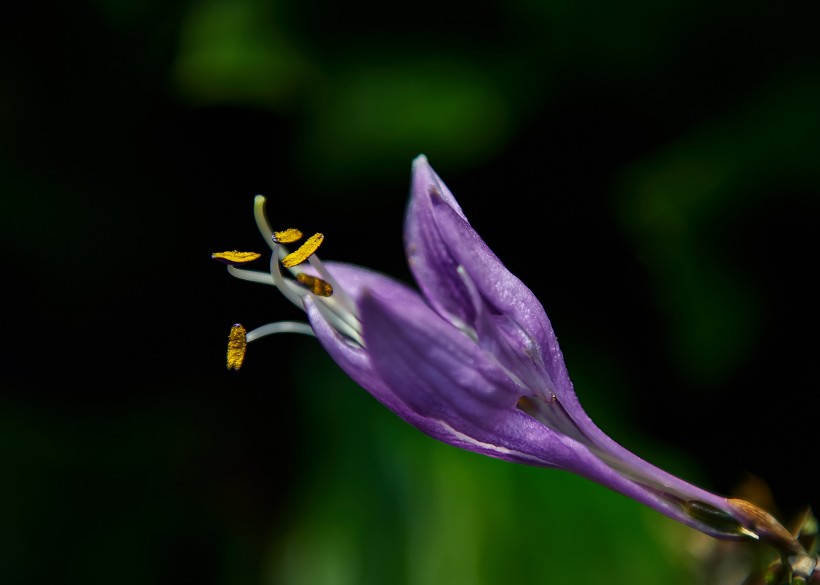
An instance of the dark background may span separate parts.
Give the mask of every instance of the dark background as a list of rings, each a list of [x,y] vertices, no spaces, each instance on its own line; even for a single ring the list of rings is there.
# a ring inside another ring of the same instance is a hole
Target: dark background
[[[541,299],[557,331],[578,394],[600,427],[642,456],[718,494],[731,494],[752,474],[771,488],[771,507],[786,521],[810,504],[816,511],[817,340],[816,239],[820,215],[820,81],[816,2],[498,2],[467,6],[435,3],[380,5],[214,0],[154,2],[12,3],[0,23],[0,212],[5,299],[0,438],[0,578],[3,582],[236,583],[494,583],[573,576],[600,581],[589,555],[601,559],[608,582],[686,581],[689,560],[657,560],[655,525],[674,530],[655,513],[561,472],[531,470],[458,452],[409,429],[347,381],[310,338],[281,336],[254,343],[241,373],[225,372],[224,349],[228,327],[301,317],[275,290],[231,279],[209,254],[229,248],[264,250],[252,219],[252,196],[265,193],[274,226],[325,232],[321,257],[355,262],[410,280],[400,242],[412,157],[424,152],[490,246]]]

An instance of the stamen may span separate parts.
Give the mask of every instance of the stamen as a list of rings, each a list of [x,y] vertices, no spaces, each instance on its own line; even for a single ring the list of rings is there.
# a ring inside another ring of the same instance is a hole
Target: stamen
[[[279,244],[274,243],[273,252],[270,263],[270,274],[273,280],[274,284],[283,294],[287,298],[295,305],[301,309],[303,309],[302,297],[307,293],[292,282],[284,279],[281,273],[278,260],[279,255],[278,252]]]
[[[364,343],[360,333],[361,327],[354,303],[337,284],[333,278],[319,260],[313,256],[323,240],[323,234],[316,233],[294,252],[290,253],[281,242],[290,241],[299,230],[291,229],[273,232],[265,213],[266,198],[258,194],[254,201],[254,215],[259,231],[272,249],[269,274],[245,270],[229,266],[228,270],[233,275],[246,280],[268,284],[274,284],[284,295],[288,299],[298,307],[304,309],[303,298],[310,293],[291,280],[283,278],[279,262],[298,278],[298,272],[294,267],[307,259],[334,294],[331,298],[317,294],[317,307],[326,319],[341,333],[353,342],[363,347]]]
[[[308,260],[311,265],[325,281],[329,283],[332,288],[336,293],[335,298],[338,302],[341,308],[352,316],[358,322],[358,312],[352,300],[343,288],[337,282],[317,256],[313,255]]]
[[[300,248],[286,256],[282,261],[283,266],[287,268],[291,268],[305,261],[313,254],[314,254],[321,244],[324,237],[322,233],[316,233],[307,240],[305,242]]]
[[[361,347],[364,347],[364,341],[360,333],[360,329],[349,324],[345,318],[348,314],[344,312],[340,313],[330,305],[330,302],[316,302],[315,306],[325,319],[331,323],[332,327],[354,342]]]
[[[259,258],[261,254],[254,252],[243,252],[235,250],[231,251],[213,253],[211,258],[231,265],[242,264],[250,262]]]
[[[254,215],[257,226],[264,239],[273,250],[276,243],[273,239],[274,235],[266,216],[265,211],[266,198],[262,195],[256,195],[254,201]]]
[[[330,297],[333,293],[333,287],[327,282],[319,278],[303,273],[298,273],[296,276],[296,280],[315,295],[323,297]]]
[[[298,333],[311,336],[315,336],[311,327],[306,323],[287,321],[282,321],[268,324],[255,329],[246,335],[247,343],[268,335],[283,333]]]
[[[255,271],[237,268],[233,266],[228,266],[228,272],[233,276],[243,280],[265,284],[274,285],[275,283],[270,273],[268,272]]]
[[[300,240],[303,236],[302,232],[297,229],[290,228],[282,231],[278,231],[273,233],[273,239],[276,243],[285,244],[296,242]]]
[[[243,363],[247,347],[246,330],[242,325],[238,323],[232,326],[229,336],[227,351],[227,369],[238,371],[241,367]]]
[[[322,297],[322,304],[334,314],[337,319],[346,322],[349,327],[358,330],[361,328],[358,317],[358,313],[353,302],[342,287],[340,287],[336,281],[316,255],[312,255],[309,259],[310,264],[317,272],[331,287],[333,291],[333,297]],[[296,268],[288,268],[289,272],[296,278],[299,273]],[[274,274],[274,266],[272,261],[271,266],[271,273]],[[292,284],[289,280],[283,279],[286,284]],[[298,289],[294,292],[302,293],[302,289]],[[275,269],[278,273],[279,269],[278,264]],[[281,250],[284,246],[277,246]],[[279,257],[285,256],[280,253]]]

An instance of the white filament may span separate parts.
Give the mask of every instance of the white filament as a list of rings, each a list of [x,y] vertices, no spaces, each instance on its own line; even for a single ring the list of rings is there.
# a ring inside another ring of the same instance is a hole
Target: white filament
[[[268,272],[253,271],[244,269],[240,269],[230,265],[228,267],[228,272],[233,276],[243,280],[271,285],[275,285],[270,273]]]
[[[256,195],[254,201],[254,216],[256,221],[257,227],[272,250],[275,250],[275,243],[273,237],[273,232],[267,219],[265,212],[265,206],[266,200],[264,196],[260,195]]]
[[[311,293],[289,279],[284,278],[279,263],[289,253],[286,247],[275,241],[273,232],[265,212],[266,198],[258,194],[254,201],[254,216],[259,231],[272,250],[269,273],[240,269],[233,266],[228,267],[229,273],[238,278],[249,281],[276,286],[288,300],[304,311],[303,299]],[[361,334],[361,324],[353,301],[319,259],[314,255],[310,255],[309,260],[311,265],[321,277],[333,287],[334,291],[333,297],[314,296],[316,306],[323,317],[340,333],[360,346],[365,346]],[[246,338],[248,342],[263,336],[278,333],[291,332],[315,335],[308,323],[286,322],[272,323],[258,328],[248,333]],[[289,270],[294,276],[300,271],[292,266]]]
[[[316,307],[325,319],[338,331],[354,341],[360,346],[364,348],[364,341],[360,333],[360,329],[352,326],[345,321],[340,314],[333,310],[331,306],[320,297],[318,297],[319,302],[316,303]]]
[[[326,268],[322,262],[315,255],[311,255],[308,260],[311,265],[319,274],[323,279],[331,285],[336,294],[335,295],[337,301],[346,311],[354,316],[358,319],[358,314],[355,305],[344,290]]]
[[[264,336],[281,333],[298,333],[315,337],[313,330],[307,323],[288,321],[282,321],[261,326],[247,333],[245,342],[249,343]]]
[[[279,268],[279,245],[271,240],[273,252],[270,262],[270,274],[275,285],[283,294],[287,298],[299,308],[304,308],[302,300],[304,296],[308,294],[306,290],[284,279]]]

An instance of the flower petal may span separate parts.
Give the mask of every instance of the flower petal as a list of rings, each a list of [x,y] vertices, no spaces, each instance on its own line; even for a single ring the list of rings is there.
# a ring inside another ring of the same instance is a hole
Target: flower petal
[[[475,367],[485,374],[460,377],[448,370],[453,365],[446,354],[423,350],[441,343],[439,327],[434,325],[423,332],[411,331],[419,322],[417,312],[424,306],[422,300],[406,286],[380,274],[351,265],[333,263],[333,275],[351,291],[362,313],[368,350],[355,346],[334,330],[318,310],[312,296],[305,297],[306,312],[317,337],[333,359],[350,377],[401,418],[433,438],[460,448],[500,459],[533,465],[559,468],[576,473],[622,493],[698,530],[717,536],[727,536],[686,513],[684,503],[694,500],[721,510],[727,507],[725,500],[701,490],[646,463],[605,437],[597,436],[598,447],[610,453],[608,462],[588,446],[558,433],[516,408],[503,406],[503,390],[486,389],[499,374],[492,366]],[[367,291],[371,285],[393,301],[404,300],[397,308]],[[456,352],[477,357],[472,350],[456,341]],[[476,400],[470,380],[477,381],[484,389]],[[429,324],[430,314],[452,332],[451,328],[428,308],[428,317],[421,318]],[[413,351],[396,351],[404,343],[413,344]],[[415,311],[405,309],[416,303]],[[399,340],[392,348],[386,344]],[[494,399],[486,400],[494,394],[501,394]],[[472,416],[477,408],[479,419]]]
[[[419,413],[440,418],[444,412],[482,419],[493,415],[494,410],[514,407],[522,392],[492,358],[463,333],[451,326],[419,299],[417,302],[396,304],[382,298],[379,292],[371,291],[361,297],[360,306],[365,343],[376,368],[388,383]]]
[[[450,252],[448,243],[442,238],[435,220],[430,199],[432,193],[436,193],[463,217],[461,210],[452,195],[427,162],[423,155],[414,159],[410,201],[406,215],[404,231],[405,249],[409,266],[424,295],[438,313],[454,322],[472,324],[476,317],[467,286],[457,275],[458,262]]]
[[[411,270],[428,301],[441,314],[456,321],[462,321],[472,328],[492,337],[487,339],[487,344],[497,346],[515,342],[514,354],[530,354],[534,362],[531,367],[545,372],[552,391],[560,398],[569,412],[573,413],[577,402],[554,331],[541,304],[528,287],[507,269],[470,225],[451,193],[432,169],[424,157],[418,157],[413,164],[413,181],[410,202],[405,222],[405,246]],[[482,311],[475,307],[475,295],[471,296],[468,283],[458,270],[461,266],[478,293],[478,298],[488,306],[484,313],[509,318],[509,322],[498,319],[497,328],[488,327],[479,320]],[[510,368],[519,371],[520,365],[510,364]],[[521,376],[530,379],[536,376]]]
[[[367,351],[350,343],[327,321],[315,304],[320,301],[308,296],[304,300],[305,309],[313,330],[323,347],[346,374],[379,401],[405,421],[435,438],[445,441],[452,436],[451,432],[438,421],[427,419],[409,408],[405,403],[380,376],[373,367],[370,356]],[[398,305],[415,302],[423,302],[418,293],[402,283],[380,273],[351,264],[336,262],[324,262],[325,266],[345,291],[357,305],[366,290],[378,290],[383,297]],[[306,266],[305,271],[311,273],[315,272],[312,267]]]
[[[313,297],[307,296],[304,300],[305,309],[312,328],[318,339],[330,356],[343,370],[348,376],[365,389],[387,407],[409,422],[413,423],[417,417],[400,401],[382,380],[374,369],[367,353],[364,349],[355,346],[348,341],[330,324],[319,310]]]
[[[438,421],[442,428],[450,428],[450,436],[442,439],[451,444],[496,457],[546,466],[563,466],[572,458],[572,452],[561,436],[518,410],[516,404],[522,393],[499,364],[463,333],[453,327],[422,302],[395,305],[384,300],[378,293],[371,292],[362,296],[360,304],[364,340],[373,366],[379,377],[410,409],[428,421]]]
[[[361,297],[367,289],[379,291],[381,295],[393,302],[409,302],[420,297],[419,293],[408,285],[392,277],[371,269],[354,264],[343,262],[322,260],[323,264],[345,292],[355,301]],[[320,276],[311,265],[304,265],[302,271],[315,276]]]
[[[331,356],[351,378],[365,388],[379,400],[393,410],[400,411],[406,408],[398,402],[394,394],[373,369],[369,356],[366,351],[350,343],[328,322],[316,306],[317,300],[310,296],[304,298],[305,309],[310,323],[319,340]],[[377,290],[392,302],[400,304],[420,300],[418,293],[402,283],[381,273],[351,264],[339,262],[325,262],[324,265],[357,306],[364,291],[372,289]],[[316,275],[315,269],[306,265],[305,272]]]

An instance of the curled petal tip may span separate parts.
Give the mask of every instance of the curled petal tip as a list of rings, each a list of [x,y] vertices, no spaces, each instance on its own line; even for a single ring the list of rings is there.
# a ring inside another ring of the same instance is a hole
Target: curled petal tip
[[[429,163],[427,157],[423,154],[421,154],[413,160],[412,167],[413,182],[417,184],[420,183],[427,185],[438,182],[435,172]]]
[[[412,166],[414,171],[420,166],[430,166],[427,157],[423,154],[419,154],[413,161]]]

